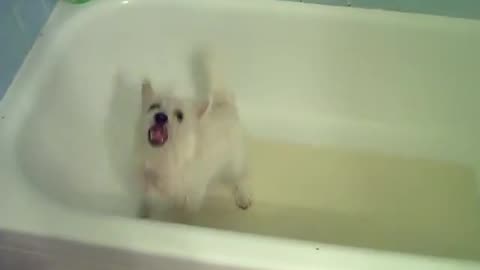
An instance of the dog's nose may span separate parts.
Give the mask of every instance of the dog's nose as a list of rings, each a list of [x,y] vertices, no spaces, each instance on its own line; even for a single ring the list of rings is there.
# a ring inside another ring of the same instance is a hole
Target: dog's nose
[[[158,124],[162,125],[167,123],[168,121],[168,117],[165,113],[161,112],[160,113],[156,113],[154,116],[155,123]]]

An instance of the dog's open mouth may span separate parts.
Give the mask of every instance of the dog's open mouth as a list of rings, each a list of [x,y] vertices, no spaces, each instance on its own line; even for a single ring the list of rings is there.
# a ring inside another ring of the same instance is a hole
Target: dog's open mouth
[[[165,124],[161,125],[155,124],[148,129],[148,140],[152,146],[162,146],[168,139],[168,134],[167,125]]]

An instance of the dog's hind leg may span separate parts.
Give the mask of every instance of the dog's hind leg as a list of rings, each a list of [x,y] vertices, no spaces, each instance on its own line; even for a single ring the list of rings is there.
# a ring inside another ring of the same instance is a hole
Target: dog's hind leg
[[[145,196],[142,200],[139,207],[137,215],[138,217],[143,219],[147,219],[151,217],[151,204],[149,200]]]
[[[193,213],[199,211],[201,208],[203,204],[205,197],[207,187],[203,187],[198,187],[195,191],[191,191],[185,198],[184,207],[185,212],[189,213]]]

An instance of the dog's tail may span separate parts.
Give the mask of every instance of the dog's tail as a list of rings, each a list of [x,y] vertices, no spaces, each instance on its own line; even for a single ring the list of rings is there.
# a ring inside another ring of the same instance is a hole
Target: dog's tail
[[[202,50],[199,53],[199,61],[204,79],[206,93],[208,96],[210,107],[212,106],[225,104],[234,104],[234,97],[232,93],[226,90],[226,86],[224,80],[223,73],[219,69],[219,65],[218,58],[214,55],[212,51]]]

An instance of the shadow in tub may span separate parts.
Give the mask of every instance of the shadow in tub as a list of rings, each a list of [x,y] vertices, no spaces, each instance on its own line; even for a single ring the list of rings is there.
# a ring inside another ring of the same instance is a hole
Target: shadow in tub
[[[69,76],[79,76],[78,74],[65,72],[58,67],[51,78],[47,78],[44,85],[39,86],[44,91],[40,92],[34,105],[19,132],[16,145],[17,159],[22,172],[32,185],[48,198],[77,209],[124,216],[135,216],[139,202],[138,184],[135,180],[132,157],[135,126],[139,108],[140,94],[139,89],[132,89],[120,82],[116,76],[107,76],[101,73],[102,78],[95,78],[93,73],[83,77],[92,77],[96,84],[93,88],[88,81],[77,85],[69,85]]]

